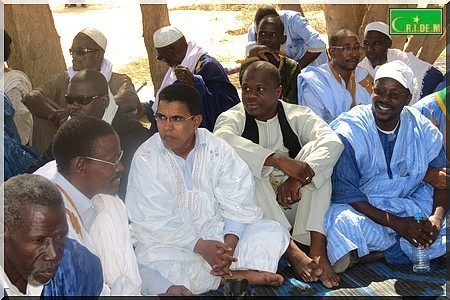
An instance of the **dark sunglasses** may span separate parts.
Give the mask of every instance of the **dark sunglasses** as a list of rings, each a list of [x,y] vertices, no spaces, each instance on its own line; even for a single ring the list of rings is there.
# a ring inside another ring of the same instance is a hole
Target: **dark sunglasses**
[[[83,56],[90,52],[95,52],[100,50],[98,49],[80,48],[70,48],[69,51],[70,55],[73,55],[75,53],[80,56]]]
[[[65,96],[65,102],[68,104],[72,104],[75,102],[76,102],[81,105],[86,105],[92,102],[92,101],[102,97],[106,95],[105,94],[101,94],[90,96],[71,96],[67,94]]]

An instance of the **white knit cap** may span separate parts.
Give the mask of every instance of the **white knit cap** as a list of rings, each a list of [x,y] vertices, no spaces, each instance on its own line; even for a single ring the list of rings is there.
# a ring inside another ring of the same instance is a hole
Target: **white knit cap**
[[[104,50],[106,50],[107,42],[107,40],[105,36],[97,29],[90,27],[88,27],[79,32],[86,35],[92,39],[95,42]]]
[[[166,26],[159,29],[154,33],[153,37],[155,48],[162,48],[170,45],[177,41],[184,36],[182,32],[180,30],[173,26]]]
[[[403,86],[408,89],[412,94],[414,87],[414,74],[410,67],[407,66],[404,62],[399,60],[394,61],[390,62],[384,64],[379,67],[375,74],[374,82],[381,78],[391,78],[397,81]]]
[[[364,34],[365,36],[368,31],[377,31],[382,33],[389,37],[390,40],[391,38],[391,37],[389,33],[389,26],[386,24],[382,22],[373,22],[368,24],[367,24],[364,31]]]

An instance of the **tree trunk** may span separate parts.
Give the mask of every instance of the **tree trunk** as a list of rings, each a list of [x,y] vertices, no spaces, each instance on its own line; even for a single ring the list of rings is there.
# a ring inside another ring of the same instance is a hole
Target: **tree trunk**
[[[362,22],[357,33],[359,38],[360,43],[362,44],[364,39],[364,32],[366,25],[372,22],[379,21],[383,22],[387,24],[389,23],[389,7],[388,5],[380,4],[372,4],[367,6],[367,10],[364,15]]]
[[[66,68],[59,37],[55,27],[53,17],[49,5],[30,5],[14,4],[12,5],[4,5],[4,17],[5,29],[13,39],[12,50],[8,63],[11,68],[20,70],[27,74],[34,88],[53,78],[56,74],[63,72]]]
[[[324,13],[326,21],[327,27],[327,33],[329,37],[336,32],[341,29],[349,29],[357,34],[363,20],[365,13],[367,9],[367,5],[363,4],[344,4],[346,5],[338,4],[325,4],[324,7]]]
[[[301,15],[305,17],[304,11],[303,10],[300,4],[300,3],[298,4],[278,4],[279,9],[282,10],[289,10],[296,11],[301,13]]]
[[[155,96],[162,83],[164,76],[168,69],[167,64],[156,59],[157,52],[154,46],[153,35],[155,31],[164,26],[170,25],[169,18],[168,9],[166,4],[140,4],[141,9],[143,26],[143,32],[144,40],[148,55],[151,78],[154,86]]]

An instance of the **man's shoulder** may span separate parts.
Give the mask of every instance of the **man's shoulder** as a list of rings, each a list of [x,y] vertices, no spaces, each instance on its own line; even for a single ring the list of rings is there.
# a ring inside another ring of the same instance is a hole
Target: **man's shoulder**
[[[113,72],[112,71],[111,80],[131,80],[129,76],[125,74]]]
[[[133,119],[124,113],[119,109],[116,113],[115,117],[114,117],[111,125],[120,137],[124,135],[131,134],[137,134],[135,133],[141,134],[148,137],[150,136],[150,132],[144,127],[139,123],[139,121]]]

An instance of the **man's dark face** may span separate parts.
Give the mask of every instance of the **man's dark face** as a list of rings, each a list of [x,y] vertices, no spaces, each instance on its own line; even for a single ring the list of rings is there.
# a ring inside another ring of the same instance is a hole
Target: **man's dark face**
[[[91,116],[100,119],[103,117],[104,112],[108,105],[110,101],[107,94],[99,92],[99,90],[92,84],[88,82],[71,82],[69,84],[67,94],[72,97],[93,96],[102,95],[94,99],[88,104],[81,104],[75,101],[71,104],[67,104],[67,106],[70,110],[71,117],[79,116],[80,115]]]
[[[267,20],[262,20],[259,24],[257,31],[256,38],[258,45],[264,45],[274,50],[279,51],[281,46],[285,43],[286,37],[283,33],[281,29],[276,24],[271,22]]]
[[[90,68],[95,69],[99,71],[103,60],[103,54],[104,52],[102,48],[88,36],[82,33],[78,33],[73,40],[71,48],[73,49],[82,48],[86,48],[90,50],[96,50],[94,51],[88,52],[83,55],[80,55],[75,52],[72,55],[72,66],[74,71],[79,71],[83,69]]]
[[[280,84],[276,84],[270,73],[261,69],[247,69],[244,74],[242,80],[242,99],[244,107],[248,114],[261,121],[266,121],[274,117],[277,112],[277,104],[282,92],[282,88]]]
[[[166,63],[172,68],[175,67],[180,64],[183,60],[186,53],[181,49],[180,45],[181,41],[176,41],[176,42],[168,46],[161,48],[156,48],[157,55],[156,57],[157,59]]]
[[[399,121],[401,112],[404,106],[408,104],[411,99],[411,95],[408,89],[407,89],[396,80],[391,78],[380,78],[375,82],[372,95],[372,108],[376,123],[378,127],[384,130],[392,130]]]
[[[392,46],[392,41],[384,34],[380,32],[376,31],[368,31],[365,36],[364,43],[364,49],[365,55],[369,60],[374,68],[379,65],[386,63],[387,59],[387,50]]]
[[[357,36],[340,36],[335,46],[340,47],[349,47],[354,48],[350,51],[346,51],[345,49],[341,49],[330,47],[330,55],[333,61],[334,65],[338,67],[342,70],[351,71],[355,70],[358,64],[360,56],[360,52],[353,49],[356,47],[360,46]]]
[[[19,275],[31,285],[36,286],[48,283],[54,276],[62,256],[65,243],[65,237],[68,232],[65,209],[63,204],[56,207],[46,207],[34,204],[30,204],[24,207],[24,219],[12,232],[5,226],[5,242],[4,246],[5,262],[5,271],[10,278],[10,274]]]
[[[119,136],[115,133],[113,134],[104,136],[97,138],[95,149],[90,157],[97,159],[95,160],[84,158],[82,180],[77,187],[84,195],[90,198],[100,193],[113,195],[117,194],[120,181],[124,169],[123,165],[120,161],[121,155],[121,149]],[[99,160],[105,161],[104,162],[98,161]]]

